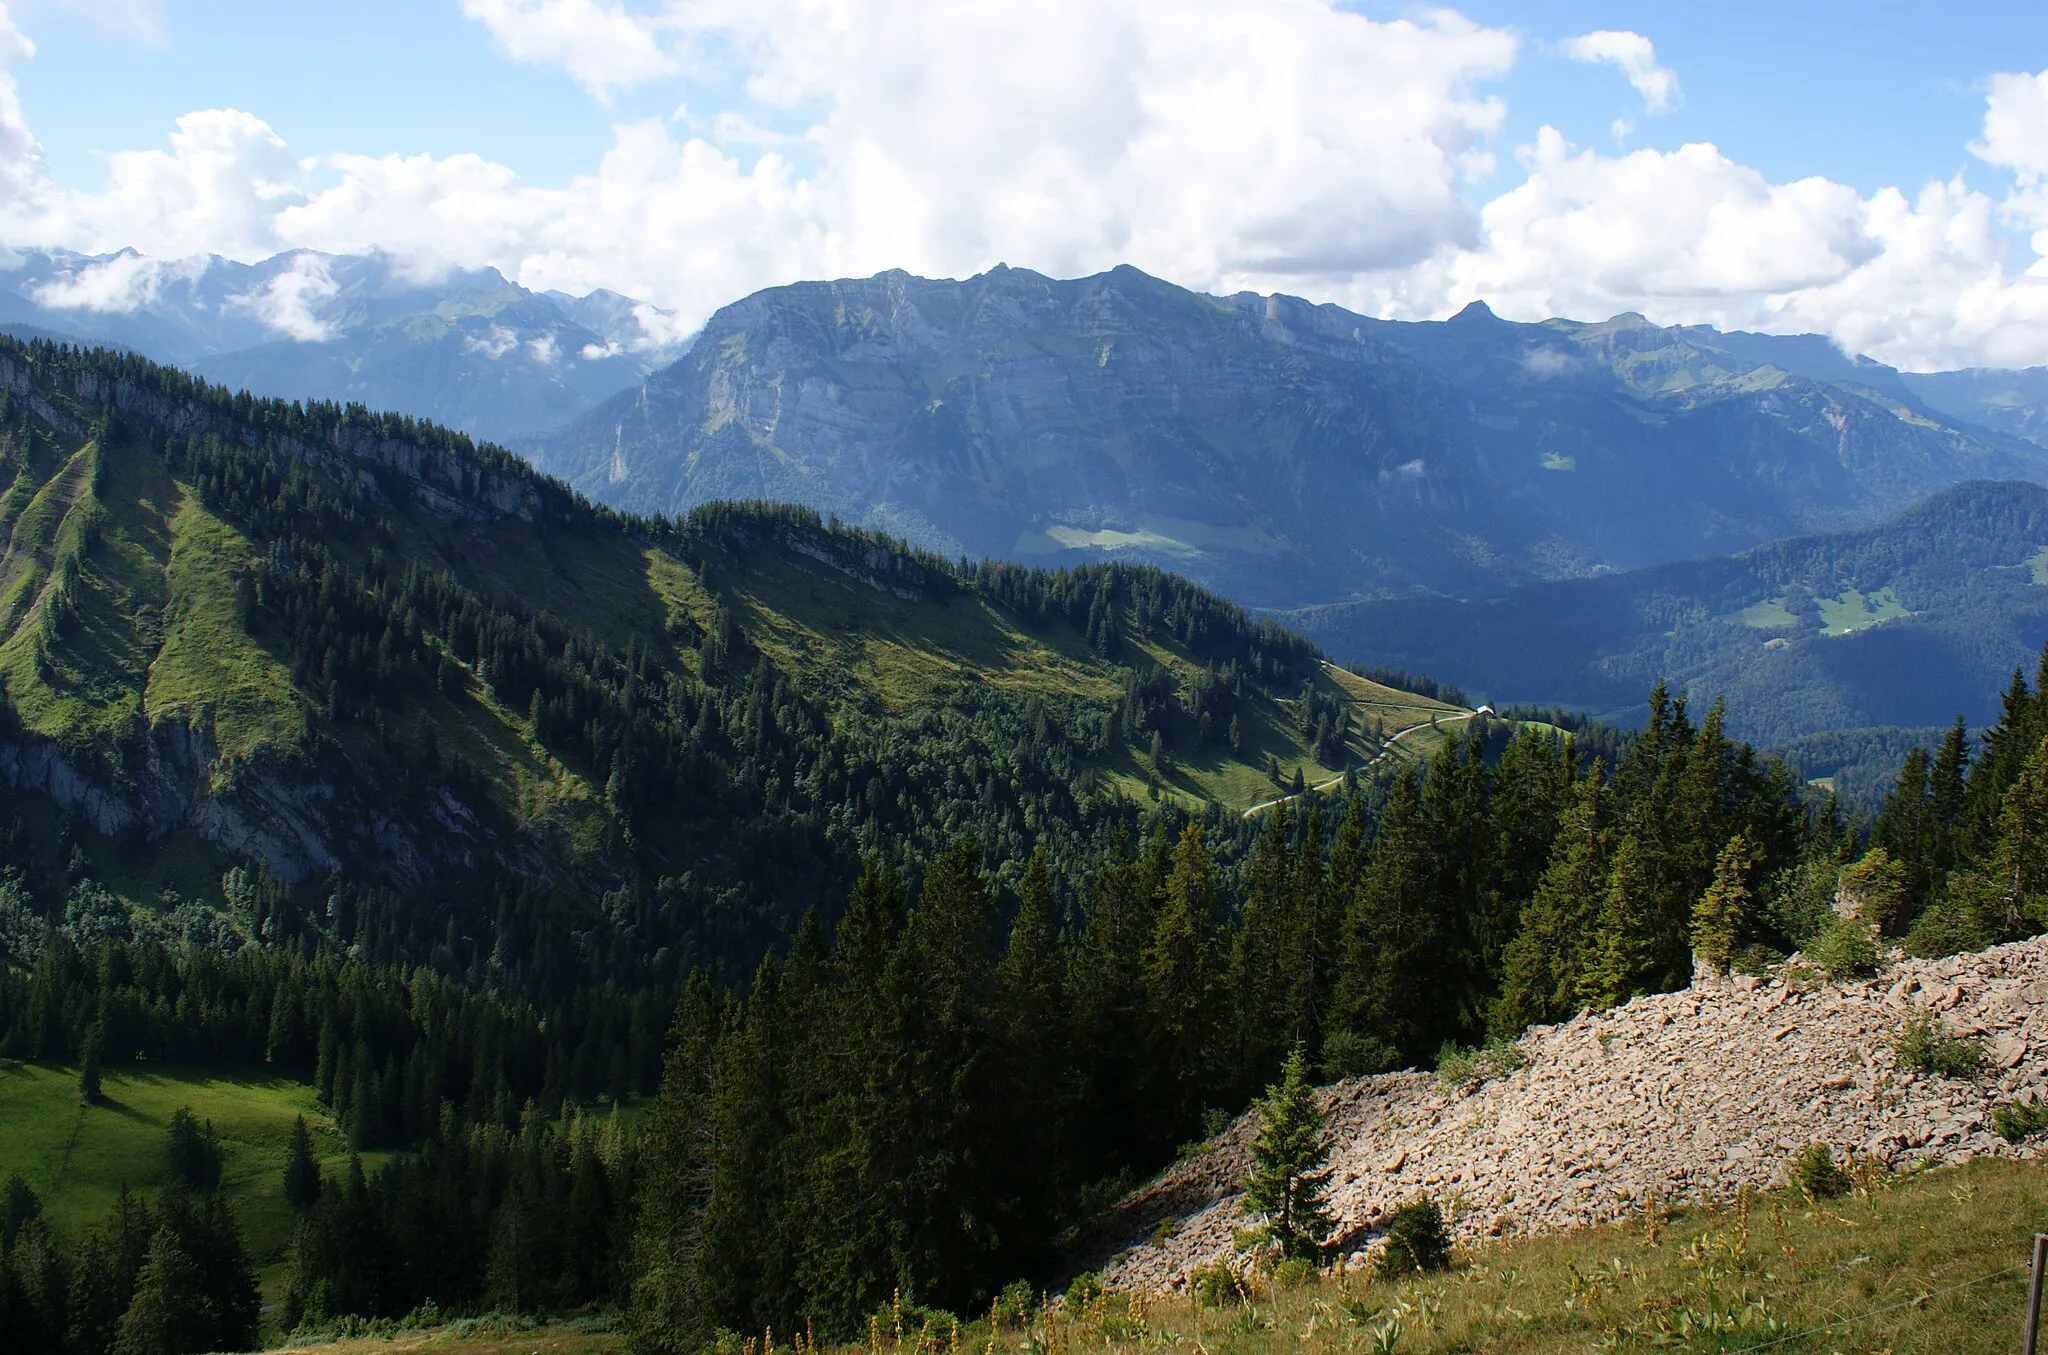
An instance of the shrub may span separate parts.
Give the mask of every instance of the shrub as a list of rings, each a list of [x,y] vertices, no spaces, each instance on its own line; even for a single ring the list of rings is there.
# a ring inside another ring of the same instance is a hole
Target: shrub
[[[1982,948],[1989,941],[1970,919],[1965,910],[1952,900],[1944,900],[1922,913],[1903,939],[1903,947],[1909,955],[1924,958],[1936,958]]]
[[[1375,1273],[1382,1277],[1392,1278],[1442,1270],[1449,1265],[1449,1240],[1440,1207],[1429,1197],[1420,1197],[1396,1210],[1385,1237],[1385,1244],[1375,1261]]]
[[[1245,1276],[1228,1265],[1217,1263],[1196,1268],[1190,1275],[1190,1288],[1197,1302],[1203,1306],[1216,1307],[1251,1302],[1252,1295],[1249,1284]]]
[[[1816,1142],[1807,1146],[1795,1160],[1791,1170],[1791,1183],[1811,1200],[1835,1198],[1847,1193],[1851,1186],[1850,1176],[1835,1162],[1831,1148],[1827,1144]]]
[[[1351,1078],[1388,1071],[1401,1066],[1400,1054],[1391,1044],[1377,1036],[1346,1030],[1331,1032],[1324,1042],[1321,1059],[1323,1076],[1333,1079]]]
[[[1735,973],[1759,977],[1767,976],[1772,967],[1782,963],[1786,957],[1784,953],[1762,943],[1751,943],[1739,948],[1734,954],[1731,967]]]
[[[1293,1257],[1281,1261],[1272,1274],[1274,1287],[1279,1290],[1296,1290],[1311,1284],[1317,1276],[1317,1268],[1311,1260],[1305,1257]]]
[[[1873,927],[1860,921],[1835,917],[1824,924],[1810,947],[1810,956],[1829,979],[1835,981],[1870,977],[1878,972],[1880,959]]]
[[[1511,1072],[1526,1065],[1527,1060],[1519,1045],[1510,1040],[1496,1039],[1479,1048],[1463,1049],[1448,1040],[1440,1049],[1437,1060],[1437,1073],[1440,1080],[1447,1084],[1479,1083]]]
[[[2018,1144],[2048,1126],[2048,1101],[2018,1102],[1993,1108],[1993,1130],[2009,1142]]]
[[[1951,1034],[1936,1015],[1923,1009],[1910,1014],[1892,1045],[1896,1066],[1900,1069],[1958,1079],[1975,1078],[1984,1072],[1986,1055],[1981,1041]]]
[[[1037,1295],[1028,1281],[1018,1278],[1001,1290],[991,1305],[990,1318],[992,1326],[999,1328],[1016,1328],[1025,1325],[1037,1310]]]
[[[1180,1220],[1172,1215],[1160,1220],[1155,1226],[1151,1234],[1151,1244],[1156,1247],[1163,1247],[1180,1231]]]
[[[1073,1277],[1065,1294],[1065,1301],[1071,1310],[1100,1298],[1105,1292],[1099,1272],[1085,1271]]]

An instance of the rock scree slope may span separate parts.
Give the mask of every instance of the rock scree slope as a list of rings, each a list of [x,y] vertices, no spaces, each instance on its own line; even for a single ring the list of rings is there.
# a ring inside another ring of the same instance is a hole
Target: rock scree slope
[[[1805,989],[1782,978],[1703,979],[1687,990],[1639,998],[1619,1008],[1528,1031],[1518,1043],[1527,1065],[1483,1084],[1447,1085],[1429,1073],[1391,1073],[1340,1082],[1321,1091],[1333,1145],[1331,1201],[1339,1221],[1337,1246],[1353,1265],[1366,1259],[1397,1207],[1427,1193],[1444,1205],[1452,1234],[1461,1241],[1568,1230],[1640,1214],[1654,1197],[1665,1204],[1732,1200],[1743,1187],[1783,1185],[1794,1157],[1811,1142],[1894,1171],[1985,1156],[2035,1156],[2034,1144],[2010,1145],[1992,1132],[1992,1108],[2048,1089],[2048,936],[1972,954],[1900,962],[1873,980]],[[1088,1262],[1114,1288],[1156,1293],[1180,1291],[1196,1266],[1243,1262],[1232,1236],[1257,1222],[1240,1205],[1259,1119],[1256,1110],[1242,1117],[1204,1152],[1183,1159],[1099,1220]],[[1966,1081],[1895,1068],[1891,1043],[1911,1012],[1934,1011],[1953,1033],[1985,1041],[1986,1074]]]

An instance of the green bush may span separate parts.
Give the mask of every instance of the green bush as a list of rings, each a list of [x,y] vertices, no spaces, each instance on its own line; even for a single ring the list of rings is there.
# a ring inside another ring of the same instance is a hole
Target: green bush
[[[1203,1306],[1216,1307],[1251,1302],[1252,1295],[1248,1281],[1244,1275],[1226,1264],[1216,1263],[1196,1268],[1189,1274],[1191,1290],[1197,1302]]]
[[[1852,1184],[1849,1175],[1835,1162],[1831,1148],[1827,1144],[1816,1142],[1807,1146],[1794,1162],[1791,1172],[1791,1182],[1795,1188],[1812,1200],[1836,1198],[1848,1192]]]
[[[1396,1210],[1385,1237],[1385,1245],[1375,1260],[1375,1273],[1384,1279],[1443,1270],[1448,1267],[1450,1243],[1440,1207],[1429,1197],[1420,1197]]]
[[[1975,925],[1962,907],[1950,900],[1944,900],[1923,912],[1903,939],[1903,948],[1910,955],[1922,958],[1937,958],[1982,948],[1990,941]]]
[[[1314,1262],[1305,1257],[1293,1257],[1281,1261],[1273,1271],[1273,1284],[1276,1289],[1286,1291],[1301,1289],[1314,1282],[1318,1273]]]
[[[2009,1142],[2018,1144],[2048,1126],[2048,1101],[2018,1102],[1993,1108],[1993,1130]]]
[[[1880,961],[1875,932],[1867,923],[1832,916],[1823,926],[1811,945],[1809,955],[1831,981],[1871,977],[1879,971]]]
[[[1527,1060],[1518,1044],[1509,1040],[1497,1039],[1480,1048],[1463,1049],[1450,1040],[1444,1043],[1437,1056],[1437,1073],[1440,1080],[1447,1084],[1479,1083],[1511,1072],[1526,1065]]]
[[[1105,1291],[1099,1273],[1094,1271],[1084,1271],[1074,1277],[1066,1290],[1065,1301],[1070,1309],[1077,1308],[1101,1297]]]
[[[1935,1014],[1923,1009],[1910,1014],[1892,1045],[1896,1066],[1903,1070],[1958,1079],[1979,1077],[1985,1071],[1986,1057],[1982,1041],[1951,1034]]]
[[[991,1324],[998,1329],[1023,1327],[1037,1311],[1037,1294],[1027,1280],[1019,1279],[1013,1281],[1000,1291],[991,1306],[990,1316]]]
[[[1399,1053],[1390,1043],[1376,1036],[1348,1030],[1339,1030],[1331,1033],[1324,1041],[1321,1063],[1323,1075],[1333,1080],[1357,1077],[1388,1071],[1402,1066]]]

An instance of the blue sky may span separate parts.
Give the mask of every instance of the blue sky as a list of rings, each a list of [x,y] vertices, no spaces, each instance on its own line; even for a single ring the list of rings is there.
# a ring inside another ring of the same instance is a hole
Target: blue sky
[[[144,23],[43,2],[17,6],[40,52],[18,75],[51,167],[65,180],[89,185],[100,172],[95,153],[152,143],[186,110],[226,105],[257,113],[302,154],[475,151],[542,183],[563,182],[598,159],[620,117],[661,116],[683,104],[708,116],[739,101],[730,72],[625,91],[601,105],[560,70],[508,61],[451,0],[202,0],[169,0]],[[1586,144],[1605,142],[1611,121],[1637,103],[1621,73],[1587,69],[1540,47],[1598,28],[1640,30],[1681,78],[1683,97],[1671,114],[1639,121],[1633,144],[1663,146],[1707,140],[1778,181],[1820,174],[1865,191],[1967,172],[1983,115],[1983,79],[1993,71],[2048,67],[2048,5],[1957,0],[1945,3],[1739,3],[1706,6],[1605,3],[1459,5],[1463,14],[1527,34],[1533,50],[1497,86],[1509,105],[1505,140],[1526,142],[1545,121]],[[1369,3],[1350,6],[1376,18],[1412,13],[1416,6]]]
[[[2048,69],[2048,6],[2032,4],[1465,4],[1448,13],[1362,0],[991,1],[975,19],[897,0],[359,0],[355,1],[17,0],[0,11],[35,52],[6,63],[27,145],[0,243],[251,256],[299,245],[495,265],[533,285],[616,286],[694,316],[757,285],[895,265],[957,274],[1004,261],[1070,273],[1128,260],[1194,287],[1291,291],[1392,315],[1440,314],[1478,295],[1514,315],[1633,308],[1667,319],[1820,330],[1909,366],[2048,358],[2048,276],[2033,276],[2048,167]],[[1615,61],[1573,60],[1571,42],[1604,31],[1626,35],[1675,89],[1663,108]],[[179,119],[229,108],[248,117],[202,116],[171,151]],[[1988,154],[1973,153],[2000,109],[2005,129]],[[1922,188],[1954,179],[1963,191],[1932,200]]]

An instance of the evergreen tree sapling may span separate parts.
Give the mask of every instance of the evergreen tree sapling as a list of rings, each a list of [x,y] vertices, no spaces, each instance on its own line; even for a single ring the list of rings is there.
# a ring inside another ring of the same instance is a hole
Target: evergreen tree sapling
[[[1755,904],[1750,878],[1760,857],[1744,835],[1738,834],[1725,845],[1717,857],[1712,883],[1694,906],[1691,935],[1695,958],[1717,974],[1726,974],[1749,923]]]
[[[1252,1149],[1254,1166],[1244,1198],[1245,1208],[1266,1218],[1265,1230],[1287,1258],[1319,1259],[1335,1225],[1327,1200],[1331,1170],[1327,1164],[1329,1145],[1324,1129],[1324,1117],[1308,1079],[1308,1064],[1301,1046],[1297,1045],[1284,1064],[1281,1081],[1271,1088],[1261,1108],[1261,1129]]]

